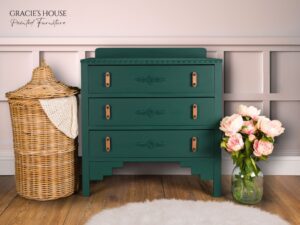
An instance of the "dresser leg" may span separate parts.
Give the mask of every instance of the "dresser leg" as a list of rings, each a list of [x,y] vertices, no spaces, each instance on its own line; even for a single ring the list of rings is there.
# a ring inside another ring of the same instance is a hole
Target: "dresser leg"
[[[214,164],[214,168],[213,181],[213,196],[216,197],[220,197],[222,194],[222,187],[221,168],[221,164],[220,159],[217,159]]]
[[[88,197],[90,194],[90,183],[89,179],[84,176],[83,175],[82,182],[82,195]]]
[[[90,194],[90,184],[89,171],[88,166],[86,162],[87,161],[83,161],[82,176],[82,195],[88,197]]]
[[[213,181],[213,196],[215,197],[219,197],[222,195],[221,191],[222,193],[221,188],[222,190],[221,183],[221,179],[218,178],[217,180],[216,177]]]

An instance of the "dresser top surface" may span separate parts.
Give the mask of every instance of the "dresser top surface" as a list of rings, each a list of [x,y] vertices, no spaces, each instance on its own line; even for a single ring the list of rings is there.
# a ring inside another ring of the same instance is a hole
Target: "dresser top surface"
[[[95,58],[90,58],[81,60],[82,63],[86,63],[90,65],[102,65],[106,64],[113,65],[138,65],[171,64],[214,64],[223,62],[221,59],[209,58],[206,57],[206,49],[202,48],[98,48],[95,52]]]

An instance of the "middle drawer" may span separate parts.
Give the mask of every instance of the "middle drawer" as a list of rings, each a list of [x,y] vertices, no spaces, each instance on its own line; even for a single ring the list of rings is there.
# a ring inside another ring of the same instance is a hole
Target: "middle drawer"
[[[178,126],[183,125],[189,126],[198,125],[214,126],[218,122],[215,116],[214,103],[214,98],[125,98],[91,98],[89,101],[89,126],[155,126],[174,125]]]

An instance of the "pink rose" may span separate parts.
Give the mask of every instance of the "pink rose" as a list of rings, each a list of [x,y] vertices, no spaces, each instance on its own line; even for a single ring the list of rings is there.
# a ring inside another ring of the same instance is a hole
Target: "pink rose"
[[[220,124],[220,130],[222,130],[225,134],[226,136],[230,136],[238,132],[242,128],[243,122],[242,116],[238,114],[234,114],[231,116],[224,117]]]
[[[253,152],[255,156],[259,157],[263,155],[265,155],[266,156],[271,154],[273,150],[274,146],[273,143],[267,141],[259,140],[255,140],[253,145],[254,151],[255,152]]]
[[[240,105],[238,109],[238,114],[243,115],[241,116],[246,116],[250,117],[254,120],[256,121],[261,111],[262,110],[258,110],[256,107],[252,106],[247,107],[246,105]]]
[[[226,145],[226,149],[230,152],[234,151],[238,151],[242,149],[244,146],[244,144],[242,136],[240,133],[236,133],[229,137],[228,141]]]
[[[251,142],[255,140],[256,138],[257,137],[253,134],[250,134],[248,137],[249,141]]]
[[[265,117],[261,116],[260,116],[256,125],[257,129],[261,130],[262,132],[266,134],[266,136],[270,137],[274,138],[272,137],[278,136],[284,132],[285,128],[282,127],[282,123],[280,121],[276,120],[271,120]]]
[[[248,121],[244,121],[243,123],[243,126],[241,131],[242,133],[250,135],[250,134],[254,134],[256,131],[257,130],[252,120]]]

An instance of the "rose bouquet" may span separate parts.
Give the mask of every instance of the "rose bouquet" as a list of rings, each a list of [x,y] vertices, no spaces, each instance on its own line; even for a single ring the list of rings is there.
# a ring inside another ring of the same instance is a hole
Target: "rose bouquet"
[[[240,105],[238,109],[238,113],[224,118],[223,119],[220,124],[220,130],[224,132],[224,136],[221,142],[221,148],[225,149],[231,156],[238,172],[235,172],[233,179],[233,197],[238,201],[243,202],[241,198],[249,198],[254,195],[256,195],[256,201],[262,197],[262,193],[256,193],[260,191],[255,186],[255,178],[258,177],[261,171],[257,164],[258,161],[267,159],[269,155],[273,152],[274,146],[274,138],[284,132],[281,122],[277,120],[271,120],[264,116],[260,116],[260,110],[252,106],[248,107],[244,105]],[[235,192],[234,188],[238,189]]]

